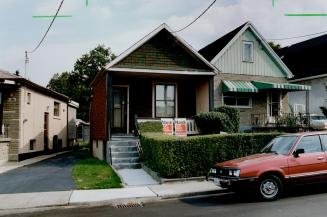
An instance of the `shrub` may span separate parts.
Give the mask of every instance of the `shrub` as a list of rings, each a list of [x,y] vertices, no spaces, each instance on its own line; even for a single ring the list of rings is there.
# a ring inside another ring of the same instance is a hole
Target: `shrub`
[[[197,126],[202,134],[211,134],[220,133],[220,132],[224,127],[226,125],[230,126],[229,125],[228,117],[226,114],[218,112],[204,112],[206,113],[201,113],[195,116],[194,117]]]
[[[240,116],[239,111],[235,108],[230,107],[226,106],[222,106],[222,107],[215,108],[216,113],[217,112],[220,112],[226,114],[230,123],[229,123],[226,125],[224,125],[222,130],[226,132],[233,132],[235,133],[239,131],[240,121]]]
[[[138,124],[139,126],[139,130],[140,128],[141,133],[152,132],[162,132],[162,123],[159,121],[148,121],[146,122],[142,122]]]
[[[281,133],[257,134],[238,134],[210,135],[204,136],[182,137],[167,136],[156,133],[148,133],[141,136],[141,143],[143,152],[142,156],[142,160],[146,166],[159,173],[160,176],[167,178],[179,178],[204,176],[215,162],[221,162],[239,157],[245,156],[251,154],[257,153],[271,140]]]

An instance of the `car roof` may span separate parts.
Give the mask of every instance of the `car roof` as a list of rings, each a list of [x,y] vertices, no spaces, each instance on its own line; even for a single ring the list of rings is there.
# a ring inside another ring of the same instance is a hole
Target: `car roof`
[[[305,136],[314,135],[327,134],[327,131],[314,131],[312,132],[303,132],[288,134],[282,136]]]

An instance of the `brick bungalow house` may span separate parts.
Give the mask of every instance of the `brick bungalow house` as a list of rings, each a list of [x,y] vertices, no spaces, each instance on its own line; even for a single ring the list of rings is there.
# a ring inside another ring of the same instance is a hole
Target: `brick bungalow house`
[[[76,138],[75,122],[76,118],[76,110],[79,106],[78,103],[72,101],[66,96],[50,90],[32,82],[22,77],[11,74],[8,72],[0,70],[0,153],[0,161],[18,161],[46,153],[55,151],[59,151],[68,147]],[[7,141],[7,143],[2,143],[1,141]]]
[[[175,34],[166,24],[162,24],[128,49],[106,66],[104,70],[98,73],[91,85],[92,89],[90,118],[91,130],[91,139],[95,155],[102,159],[106,157],[106,149],[113,134],[128,134],[133,132],[135,124],[135,115],[140,119],[153,119],[182,117],[185,118],[191,117],[200,112],[206,112],[214,109],[213,92],[213,79],[217,71],[215,67],[213,66],[194,49],[182,39]]]
[[[251,129],[254,126],[268,126],[275,123],[277,117],[289,112],[288,95],[289,91],[299,91],[310,90],[310,86],[293,84],[287,83],[288,79],[294,77],[292,73],[279,57],[272,49],[263,37],[254,26],[251,22],[247,22],[201,49],[199,53],[214,65],[221,73],[215,76],[214,81],[214,103],[215,107],[223,105],[231,106],[239,109],[241,118],[241,130]]]

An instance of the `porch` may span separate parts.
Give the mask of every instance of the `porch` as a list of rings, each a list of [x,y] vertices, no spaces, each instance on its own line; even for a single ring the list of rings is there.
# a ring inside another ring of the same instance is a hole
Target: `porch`
[[[161,74],[138,72],[140,73],[116,72],[108,72],[108,109],[109,113],[108,122],[110,139],[115,134],[129,134],[137,132],[136,125],[137,121],[148,120],[155,121],[159,121],[163,118],[187,118],[189,134],[196,131],[194,122],[191,118],[195,115],[201,112],[207,112],[213,109],[213,77],[212,73],[207,75],[205,74],[195,75],[184,73],[176,74],[172,72],[169,74]]]
[[[222,103],[225,105],[237,108],[240,112],[240,119],[241,131],[249,130],[255,127],[275,127],[278,125],[282,124],[285,119],[291,120],[296,120],[298,126],[305,127],[308,123],[304,121],[303,114],[297,114],[293,112],[294,110],[288,105],[288,93],[292,91],[309,91],[311,86],[301,85],[297,85],[286,83],[277,83],[257,81],[230,81],[222,80]],[[309,113],[307,109],[304,114]]]

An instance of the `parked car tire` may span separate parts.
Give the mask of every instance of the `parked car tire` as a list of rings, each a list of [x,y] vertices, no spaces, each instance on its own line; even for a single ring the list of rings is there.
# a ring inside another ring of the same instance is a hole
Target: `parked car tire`
[[[257,193],[260,199],[264,200],[265,201],[272,201],[278,199],[278,198],[281,194],[283,190],[283,184],[279,177],[278,177],[274,175],[268,175],[259,179],[259,180],[257,188]]]

